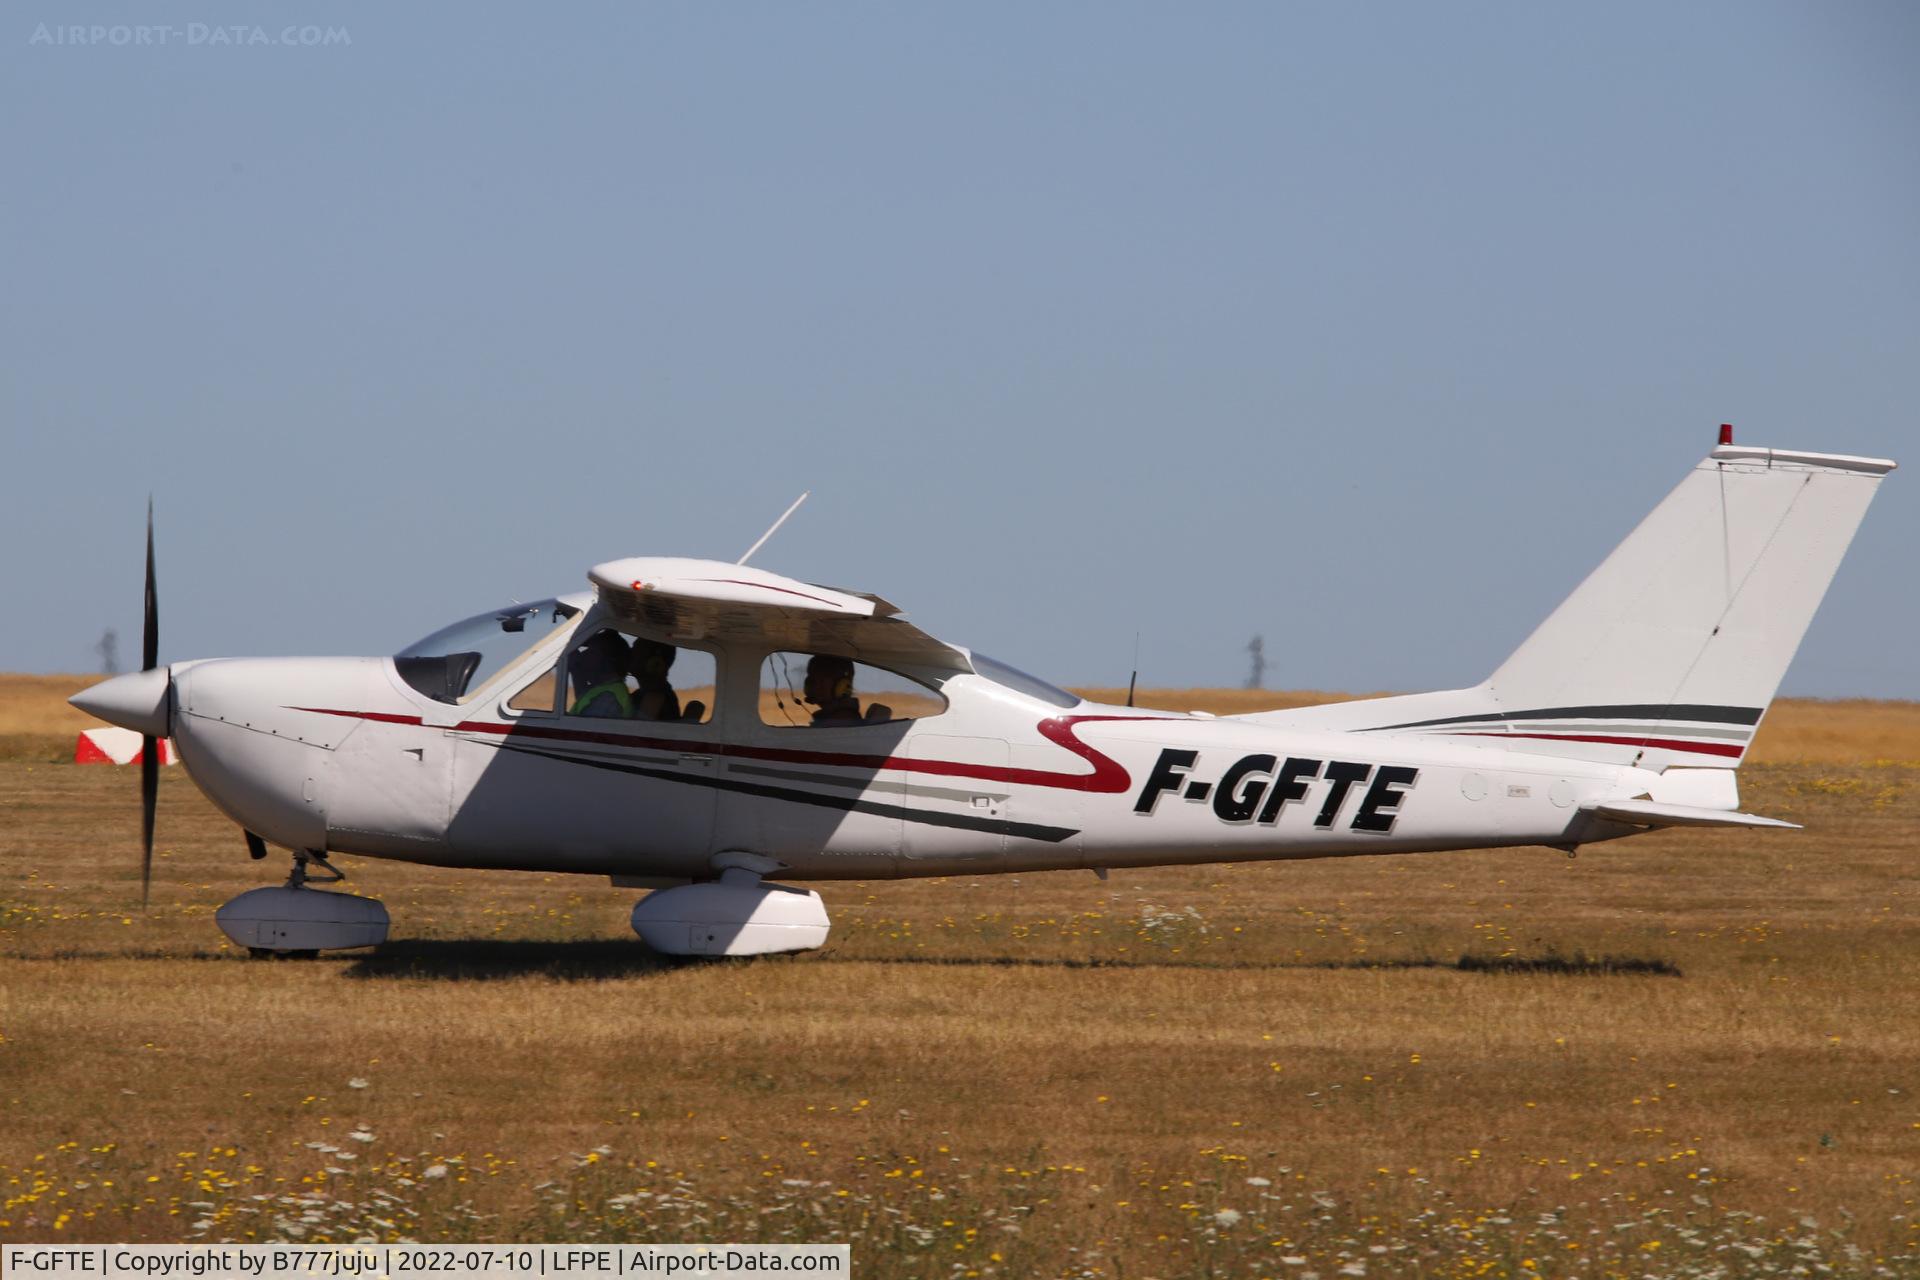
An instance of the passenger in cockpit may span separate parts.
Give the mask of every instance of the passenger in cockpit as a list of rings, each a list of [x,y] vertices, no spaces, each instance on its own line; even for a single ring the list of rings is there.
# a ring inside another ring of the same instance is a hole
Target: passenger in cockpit
[[[863,723],[858,699],[853,692],[854,664],[848,658],[830,655],[815,655],[809,659],[802,691],[804,700],[814,706],[811,723],[814,727]]]
[[[569,714],[605,718],[627,717],[632,714],[633,701],[624,678],[630,658],[627,641],[615,630],[604,629],[597,632],[574,650],[567,666],[572,689],[579,691],[569,707]]]
[[[634,639],[629,653],[627,669],[638,685],[631,695],[632,703],[631,716],[636,719],[658,721],[678,721],[682,719],[682,711],[678,695],[667,678],[677,653],[676,646],[644,637]]]

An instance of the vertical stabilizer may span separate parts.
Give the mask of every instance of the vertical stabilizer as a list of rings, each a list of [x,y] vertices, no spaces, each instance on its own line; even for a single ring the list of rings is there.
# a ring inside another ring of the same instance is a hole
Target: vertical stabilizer
[[[1550,734],[1601,745],[1659,750],[1672,763],[1738,763],[1783,676],[1891,461],[1723,445],[1702,462],[1491,676],[1484,686],[1506,722],[1504,732]]]
[[[1484,683],[1475,688],[1339,704],[1260,716],[1265,722],[1455,737],[1527,751],[1663,769],[1671,765],[1729,768],[1740,762],[1891,461],[1721,444],[1688,475]]]

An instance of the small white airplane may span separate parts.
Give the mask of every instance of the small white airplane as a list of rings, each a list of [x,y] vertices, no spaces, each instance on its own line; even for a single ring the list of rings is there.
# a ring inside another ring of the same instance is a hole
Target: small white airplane
[[[373,945],[386,939],[388,914],[377,900],[308,887],[332,851],[455,867],[603,874],[617,887],[647,888],[631,923],[653,949],[675,955],[746,955],[820,947],[830,925],[818,894],[773,882],[1010,873],[1544,845],[1564,850],[1668,826],[1791,826],[1739,811],[1735,772],[1890,460],[1736,446],[1724,427],[1720,444],[1487,680],[1470,688],[1220,718],[1091,703],[979,653],[932,638],[878,596],[810,584],[736,563],[676,558],[617,559],[591,569],[592,592],[509,606],[451,625],[391,657],[203,660],[158,665],[150,510],[144,669],[75,694],[74,706],[153,738],[170,734],[191,777],[242,829],[256,859],[269,841],[293,852],[288,882],[239,895],[217,915],[229,937],[261,954]],[[156,765],[143,766],[145,881],[150,879]]]

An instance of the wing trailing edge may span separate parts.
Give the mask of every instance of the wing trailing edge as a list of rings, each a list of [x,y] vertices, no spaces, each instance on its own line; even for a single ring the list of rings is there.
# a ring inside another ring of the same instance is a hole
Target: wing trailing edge
[[[860,660],[971,672],[967,653],[924,632],[901,617],[896,606],[877,595],[812,584],[746,565],[674,557],[639,557],[594,565],[588,576],[612,617],[637,631],[673,643],[760,643],[793,650],[841,652]]]

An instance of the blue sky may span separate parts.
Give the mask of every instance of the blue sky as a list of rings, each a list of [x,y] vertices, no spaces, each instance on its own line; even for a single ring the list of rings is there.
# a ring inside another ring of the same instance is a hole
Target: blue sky
[[[1065,682],[1124,682],[1138,634],[1147,684],[1236,683],[1250,635],[1265,634],[1273,687],[1442,688],[1481,679],[1709,447],[1724,420],[1748,443],[1920,459],[1920,8],[1905,4],[602,5],[548,15],[513,6],[24,4],[0,23],[0,423],[0,563],[13,605],[0,636],[0,670],[87,670],[105,627],[137,651],[141,519],[149,490],[158,503],[165,655],[390,651],[460,614],[581,586],[590,563],[639,553],[736,557],[803,487],[815,495],[755,563],[808,579],[884,593],[928,629]],[[1889,479],[1785,683],[1787,693],[1920,697],[1917,477]],[[344,29],[344,44],[215,43],[210,30],[228,23]],[[62,27],[168,25],[167,44],[64,39]]]

